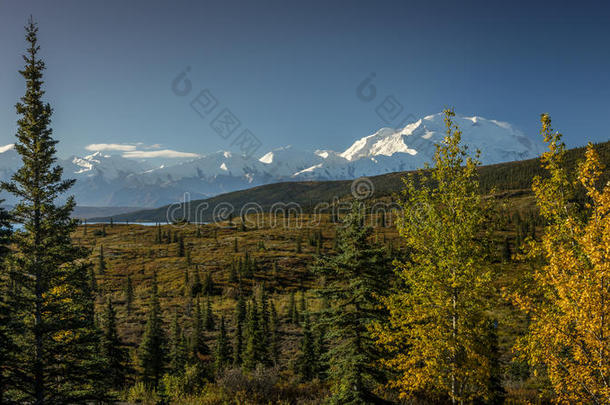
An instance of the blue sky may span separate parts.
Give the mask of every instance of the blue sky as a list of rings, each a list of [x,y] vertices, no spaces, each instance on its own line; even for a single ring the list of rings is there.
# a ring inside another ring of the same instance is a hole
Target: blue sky
[[[0,144],[12,143],[15,130],[14,104],[23,93],[24,84],[18,72],[25,43],[22,28],[31,13],[39,23],[42,54],[46,62],[46,97],[55,109],[53,125],[61,156],[84,153],[86,146],[93,143],[141,143],[137,150],[169,149],[187,153],[206,153],[233,148],[231,138],[223,139],[209,126],[216,113],[227,107],[241,123],[238,132],[246,128],[262,141],[261,152],[287,144],[309,149],[326,148],[343,151],[355,140],[387,125],[396,124],[408,113],[418,117],[438,112],[445,106],[453,106],[458,114],[482,116],[512,123],[533,138],[538,136],[539,114],[548,111],[570,147],[610,139],[607,118],[610,114],[610,7],[604,2],[572,2],[428,1],[102,1],[0,1]],[[215,111],[202,119],[188,104],[202,90],[207,88],[219,104]],[[374,112],[377,104],[390,95],[404,107],[396,122],[386,123]],[[172,80],[188,66],[192,90],[187,96],[177,96],[172,90]],[[373,72],[377,96],[369,103],[356,96],[356,87]]]

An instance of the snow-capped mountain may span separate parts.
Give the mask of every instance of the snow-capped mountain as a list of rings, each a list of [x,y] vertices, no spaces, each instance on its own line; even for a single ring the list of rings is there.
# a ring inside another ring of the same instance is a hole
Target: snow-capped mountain
[[[441,142],[445,135],[444,114],[433,114],[399,129],[383,128],[372,134],[357,140],[343,152],[328,150],[304,151],[288,146],[271,150],[258,159],[245,157],[231,152],[222,151],[174,164],[155,165],[144,159],[138,160],[123,156],[97,152],[82,157],[74,156],[58,162],[64,169],[64,176],[78,180],[72,190],[79,205],[98,206],[130,206],[151,207],[181,201],[185,198],[199,199],[227,192],[280,181],[348,179],[419,168],[432,159],[436,143]],[[478,117],[466,117],[456,116],[454,120],[462,132],[462,140],[471,151],[480,150],[482,163],[488,164],[536,157],[542,152],[541,146],[507,123]],[[12,144],[0,148],[0,180],[6,180],[22,163]],[[13,202],[10,196],[3,195],[9,204]]]
[[[435,149],[435,144],[442,142],[446,133],[443,113],[427,116],[399,129],[383,128],[372,134],[356,141],[342,153],[328,156],[333,158],[294,174],[294,178],[320,179],[346,179],[420,168],[427,162],[431,162]],[[488,164],[527,159],[539,156],[542,151],[542,145],[533,141],[507,123],[478,117],[467,117],[455,116],[454,121],[462,132],[462,141],[473,153],[480,149],[482,164]]]

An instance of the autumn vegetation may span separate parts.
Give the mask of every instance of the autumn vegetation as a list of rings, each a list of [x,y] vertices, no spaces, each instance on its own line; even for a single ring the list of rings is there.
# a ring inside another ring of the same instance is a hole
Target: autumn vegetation
[[[429,167],[403,177],[401,192],[375,197],[395,200],[401,209],[382,213],[370,210],[376,200],[352,200],[350,211],[341,215],[325,215],[313,225],[310,213],[278,218],[265,215],[239,217],[213,224],[180,223],[151,226],[113,222],[88,224],[69,218],[75,203],[65,196],[72,184],[55,164],[56,144],[50,126],[51,107],[43,103],[42,74],[45,65],[38,56],[37,25],[29,22],[24,71],[27,91],[16,107],[19,116],[16,146],[24,165],[2,188],[22,201],[9,212],[0,209],[0,403],[53,404],[75,403],[218,404],[429,404],[610,403],[610,193],[604,155],[592,144],[573,161],[546,113],[541,116],[541,135],[548,146],[536,170],[528,170],[531,189],[493,190],[494,178],[481,169],[477,152],[465,149],[451,109],[445,111],[446,135]]]

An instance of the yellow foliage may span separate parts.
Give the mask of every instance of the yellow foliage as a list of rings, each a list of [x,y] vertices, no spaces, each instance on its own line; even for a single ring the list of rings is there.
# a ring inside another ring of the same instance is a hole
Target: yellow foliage
[[[447,136],[435,152],[434,167],[428,172],[421,172],[417,179],[413,177],[405,180],[403,211],[405,216],[399,221],[398,229],[410,253],[409,261],[396,263],[396,272],[404,285],[382,302],[390,314],[389,324],[376,324],[374,330],[378,343],[392,355],[384,364],[399,376],[390,383],[398,389],[402,398],[407,398],[419,392],[425,392],[458,402],[487,397],[490,363],[484,353],[484,338],[487,334],[489,323],[484,314],[487,305],[485,299],[490,273],[485,264],[485,253],[479,238],[486,231],[486,204],[479,195],[476,167],[479,161],[466,156],[466,150],[460,145],[461,133],[451,120],[454,115],[453,110],[446,110]]]
[[[549,172],[549,178],[536,178],[533,187],[541,213],[548,222],[540,242],[531,241],[528,247],[528,256],[533,258],[543,256],[545,264],[533,273],[534,286],[530,294],[515,294],[515,301],[531,318],[529,334],[520,341],[517,347],[529,360],[532,365],[544,366],[560,403],[581,403],[610,404],[610,195],[610,185],[600,188],[596,183],[604,170],[591,143],[586,150],[586,160],[580,165],[575,181],[570,181],[568,174],[561,166],[565,148],[561,140],[561,134],[552,132],[550,116],[543,114],[541,131],[550,149],[542,157],[542,164]],[[578,187],[583,187],[589,202],[579,210],[571,199]]]

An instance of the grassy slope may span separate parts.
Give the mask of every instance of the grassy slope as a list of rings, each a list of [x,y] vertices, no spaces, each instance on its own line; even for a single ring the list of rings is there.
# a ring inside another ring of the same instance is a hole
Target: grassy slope
[[[285,322],[290,291],[306,291],[311,308],[317,305],[311,289],[316,283],[307,268],[315,257],[315,248],[307,244],[307,235],[321,229],[324,237],[323,252],[331,253],[336,227],[326,215],[318,225],[295,227],[272,226],[271,216],[247,217],[259,224],[244,231],[240,230],[238,218],[234,227],[226,223],[205,225],[164,225],[161,230],[181,234],[192,257],[192,265],[188,265],[185,257],[178,257],[178,243],[155,243],[157,228],[138,225],[105,225],[106,236],[100,236],[102,224],[81,226],[74,236],[77,242],[92,249],[91,262],[97,263],[100,245],[104,247],[108,270],[102,275],[98,275],[98,306],[110,295],[117,304],[121,337],[135,349],[144,328],[150,284],[153,272],[157,272],[160,286],[161,304],[167,326],[176,312],[180,315],[181,322],[188,332],[190,325],[189,311],[193,304],[184,281],[184,273],[188,270],[192,282],[195,271],[199,271],[202,280],[207,272],[212,275],[216,288],[212,299],[215,314],[227,316],[230,334],[233,329],[233,312],[238,284],[228,282],[230,263],[247,252],[260,264],[253,280],[243,280],[242,287],[248,292],[256,285],[264,282]],[[496,234],[497,255],[490,263],[497,273],[493,283],[496,289],[493,299],[496,303],[493,315],[499,322],[499,332],[506,385],[516,404],[525,399],[534,400],[536,380],[528,377],[522,364],[514,359],[512,348],[516,337],[524,331],[524,319],[503,297],[503,291],[513,291],[523,286],[529,266],[512,261],[504,262],[500,259],[502,242],[508,237],[514,250],[516,229],[515,224],[504,224]],[[526,190],[532,176],[539,173],[536,160],[481,167],[482,186],[488,190],[492,183],[498,190],[508,190],[495,195],[508,211],[528,212],[534,209],[533,196]],[[318,197],[341,189],[349,193],[349,182],[327,182],[323,183],[293,183],[275,184],[241,192],[230,193],[217,198],[217,202],[228,199],[236,202],[248,198],[259,198],[270,203],[278,199]],[[284,322],[281,326],[283,367],[286,371],[297,349],[301,329]],[[379,194],[388,194],[400,189],[401,172],[374,178]],[[400,248],[401,241],[394,227],[389,224],[386,228],[375,227],[373,240]],[[133,313],[128,315],[125,308],[124,285],[128,273],[132,278],[136,293]],[[610,161],[610,145],[606,142],[600,150],[607,165]],[[570,151],[569,158],[574,165],[581,151]],[[209,345],[213,347],[216,331],[208,333]],[[297,238],[302,238],[302,253],[296,253]],[[272,274],[273,263],[277,263],[279,271],[277,279]],[[367,223],[375,225],[378,221],[370,216]],[[233,251],[235,238],[238,242],[238,252]],[[311,217],[305,214],[303,218],[304,225]],[[197,238],[197,226],[202,234]]]

